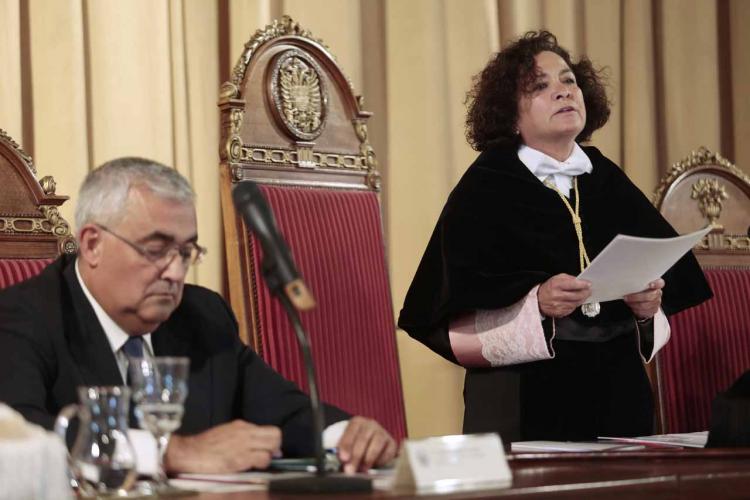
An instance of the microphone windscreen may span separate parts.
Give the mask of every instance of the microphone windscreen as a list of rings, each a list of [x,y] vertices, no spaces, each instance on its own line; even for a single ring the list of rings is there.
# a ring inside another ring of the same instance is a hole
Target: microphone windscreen
[[[265,202],[264,197],[257,184],[251,181],[243,181],[236,186],[233,190],[232,197],[236,208],[240,209],[248,204],[260,199],[261,199]]]

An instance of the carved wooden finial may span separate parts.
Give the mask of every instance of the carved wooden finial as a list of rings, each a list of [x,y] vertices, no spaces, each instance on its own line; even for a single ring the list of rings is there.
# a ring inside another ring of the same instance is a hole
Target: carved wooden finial
[[[52,176],[45,176],[39,181],[44,193],[48,195],[54,195],[56,191],[56,182]]]

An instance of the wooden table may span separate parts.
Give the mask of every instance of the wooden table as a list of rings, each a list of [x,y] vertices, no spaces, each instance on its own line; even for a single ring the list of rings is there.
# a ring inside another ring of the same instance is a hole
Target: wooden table
[[[623,452],[519,454],[509,456],[509,462],[513,471],[513,486],[507,489],[445,495],[423,495],[418,498],[483,499],[498,498],[522,498],[527,499],[544,498],[565,499],[604,498],[608,500],[630,498],[647,499],[651,498],[700,499],[750,499],[750,449],[676,450],[654,450]],[[314,495],[281,495],[263,491],[225,494],[202,494],[195,498],[202,500],[288,500],[304,498],[366,499],[371,498],[405,499],[416,497],[413,493],[393,491],[378,491],[368,494]]]

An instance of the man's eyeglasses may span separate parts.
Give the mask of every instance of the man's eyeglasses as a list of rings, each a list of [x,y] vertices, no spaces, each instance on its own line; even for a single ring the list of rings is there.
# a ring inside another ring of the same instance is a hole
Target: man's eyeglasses
[[[113,236],[129,246],[139,254],[157,267],[162,270],[168,267],[173,261],[176,256],[180,256],[180,263],[186,268],[191,265],[200,263],[203,257],[207,252],[206,248],[201,246],[194,242],[190,242],[180,245],[175,243],[159,248],[151,248],[140,245],[129,240],[123,237],[101,224],[96,224],[99,228]]]

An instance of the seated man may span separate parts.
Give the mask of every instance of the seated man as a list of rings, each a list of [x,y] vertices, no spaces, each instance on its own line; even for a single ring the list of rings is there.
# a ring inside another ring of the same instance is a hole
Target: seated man
[[[187,181],[173,169],[138,157],[114,160],[89,173],[80,190],[76,212],[77,234],[80,248],[77,257],[61,257],[36,277],[0,292],[0,399],[21,412],[27,419],[50,429],[60,408],[77,401],[76,387],[84,385],[122,385],[127,376],[128,353],[134,348],[147,356],[187,356],[191,361],[189,391],[181,430],[172,436],[165,454],[165,470],[173,472],[228,472],[267,467],[273,455],[281,451],[286,455],[312,455],[313,449],[310,398],[267,365],[239,340],[236,320],[221,296],[207,289],[183,283],[189,266],[200,259],[206,250],[199,246],[193,192]],[[396,454],[395,440],[375,421],[361,417],[353,417],[334,407],[326,406],[326,426],[345,427],[337,449],[346,473],[389,462]]]

